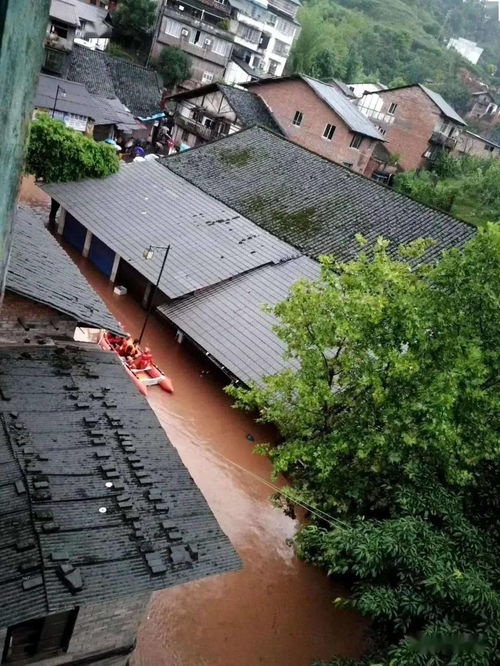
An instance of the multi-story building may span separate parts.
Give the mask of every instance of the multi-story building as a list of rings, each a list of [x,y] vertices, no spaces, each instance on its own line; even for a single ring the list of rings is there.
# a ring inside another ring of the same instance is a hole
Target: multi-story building
[[[222,80],[233,49],[234,37],[229,31],[231,9],[226,0],[203,0],[164,0],[160,9],[161,15],[153,46],[153,55],[157,56],[165,45],[181,48],[192,58],[192,71],[191,78],[183,83],[183,87],[188,89],[211,83],[218,80]]]
[[[404,171],[428,167],[443,150],[450,151],[454,149],[462,129],[467,124],[440,95],[420,84],[414,84],[365,94],[359,101],[359,108],[378,128],[386,140],[386,148],[398,162],[399,167]]]
[[[346,97],[337,87],[306,76],[293,76],[276,79],[271,78],[248,84],[248,88],[262,99],[289,139],[302,146],[320,155],[350,168],[359,173],[370,175],[369,165],[375,145],[385,140],[373,124],[360,112],[355,103]]]
[[[192,147],[199,145],[207,141],[219,138],[254,125],[261,125],[280,134],[281,130],[263,100],[255,94],[249,91],[219,83],[214,83],[194,90],[184,91],[170,97],[169,101],[175,105],[174,118],[173,138],[176,144]]]
[[[282,76],[292,44],[300,29],[300,25],[296,22],[296,15],[300,5],[299,0],[271,0],[267,1],[247,0],[229,0],[232,9],[231,14],[230,30],[235,36],[235,45],[233,54],[238,65],[238,59],[247,64],[255,73],[257,77],[265,74],[278,77]],[[231,76],[234,65],[229,67],[229,76]]]
[[[297,11],[300,6],[299,0],[229,0],[163,0],[152,52],[157,57],[164,45],[176,46],[188,53],[192,60],[192,76],[181,87],[189,89],[221,80],[231,83],[243,83],[255,78],[282,75],[291,47],[300,27],[296,20]]]

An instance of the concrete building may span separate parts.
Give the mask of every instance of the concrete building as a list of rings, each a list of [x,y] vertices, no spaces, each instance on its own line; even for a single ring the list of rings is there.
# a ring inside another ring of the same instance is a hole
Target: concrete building
[[[64,76],[67,71],[69,62],[69,56],[73,49],[74,43],[79,43],[91,48],[105,49],[112,31],[111,19],[107,10],[100,7],[90,5],[79,0],[52,0],[50,7],[50,20],[47,28],[45,44],[45,55],[42,70],[47,73]]]
[[[287,136],[296,143],[325,157],[350,168],[359,173],[371,174],[369,170],[370,159],[376,143],[385,139],[377,129],[359,110],[355,104],[340,91],[337,86],[324,83],[306,76],[294,76],[277,79],[270,78],[245,85],[248,89],[261,97]]]
[[[219,138],[253,125],[260,125],[280,133],[280,128],[262,99],[250,91],[218,83],[206,86],[174,95],[169,98],[169,102],[175,104],[174,117],[173,139],[176,144],[192,147],[213,139]]]
[[[480,136],[468,130],[464,130],[459,136],[457,142],[454,152],[457,154],[461,155],[465,154],[483,158],[488,157],[500,158],[500,145],[490,140]]]
[[[190,80],[183,82],[182,87],[190,89],[206,84],[223,80],[229,84],[242,83],[265,76],[282,76],[292,44],[300,29],[295,17],[300,6],[300,0],[219,0],[163,0],[159,10],[160,18],[154,39],[153,54],[157,56],[164,45],[176,46],[189,54],[193,63],[193,72]]]
[[[386,141],[385,147],[397,160],[399,167],[404,171],[428,167],[442,150],[450,151],[454,149],[459,135],[466,123],[440,95],[419,83],[365,94],[359,101],[359,110],[376,125]]]
[[[154,39],[153,53],[156,57],[165,45],[173,46],[183,49],[192,59],[192,71],[191,78],[183,83],[184,88],[192,88],[222,80],[233,50],[234,37],[229,31],[229,20],[231,9],[226,0],[219,2],[215,0],[181,0],[164,0],[159,10],[161,15]]]

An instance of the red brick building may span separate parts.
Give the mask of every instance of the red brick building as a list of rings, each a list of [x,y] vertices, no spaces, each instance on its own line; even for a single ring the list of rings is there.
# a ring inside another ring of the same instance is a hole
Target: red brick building
[[[384,139],[374,125],[359,111],[354,102],[341,93],[337,87],[305,76],[294,76],[275,79],[267,79],[246,85],[250,90],[261,97],[289,139],[298,144],[320,155],[361,173],[371,175],[370,160],[375,145]]]
[[[396,158],[399,166],[404,171],[428,167],[442,150],[454,150],[458,137],[466,123],[440,95],[420,84],[416,84],[365,94],[359,102],[359,108],[378,128],[386,140],[385,148]]]

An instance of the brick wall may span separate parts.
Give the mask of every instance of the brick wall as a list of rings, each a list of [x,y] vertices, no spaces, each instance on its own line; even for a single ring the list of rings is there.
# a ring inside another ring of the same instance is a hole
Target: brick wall
[[[4,344],[25,342],[29,339],[32,344],[36,343],[38,337],[47,337],[73,339],[76,324],[74,320],[49,307],[6,290],[1,312],[0,321],[0,342]],[[33,325],[27,332],[19,322],[20,317],[27,323]]]
[[[300,80],[292,80],[251,86],[251,90],[260,96],[266,103],[277,119],[289,138],[296,143],[338,163],[342,164],[346,162],[352,164],[352,169],[364,174],[377,141],[364,136],[359,149],[351,148],[350,144],[354,134],[334,111],[316,95],[308,85]],[[334,125],[336,129],[331,141],[322,137],[327,123]],[[300,127],[293,125],[293,119],[296,111],[301,111],[304,116]]]
[[[416,86],[381,93],[377,93],[383,101],[382,114],[387,114],[391,104],[396,102],[397,106],[392,123],[387,123],[382,120],[371,120],[385,129],[386,148],[393,154],[398,153],[400,157],[399,164],[405,171],[427,166],[428,163],[424,155],[429,145],[429,141],[436,126],[442,118],[440,110],[420,88]]]

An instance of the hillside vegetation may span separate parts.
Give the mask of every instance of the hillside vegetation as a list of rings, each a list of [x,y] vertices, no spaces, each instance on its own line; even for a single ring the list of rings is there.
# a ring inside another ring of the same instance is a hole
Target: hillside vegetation
[[[468,94],[459,77],[459,70],[465,67],[475,76],[488,83],[500,84],[500,23],[493,18],[490,8],[480,0],[353,0],[309,0],[298,13],[303,29],[294,46],[289,63],[292,70],[321,78],[339,77],[349,82],[379,81],[391,86],[415,82],[430,82],[460,110]],[[454,51],[445,48],[450,37],[462,37],[478,42],[485,50],[477,66],[471,65]]]

